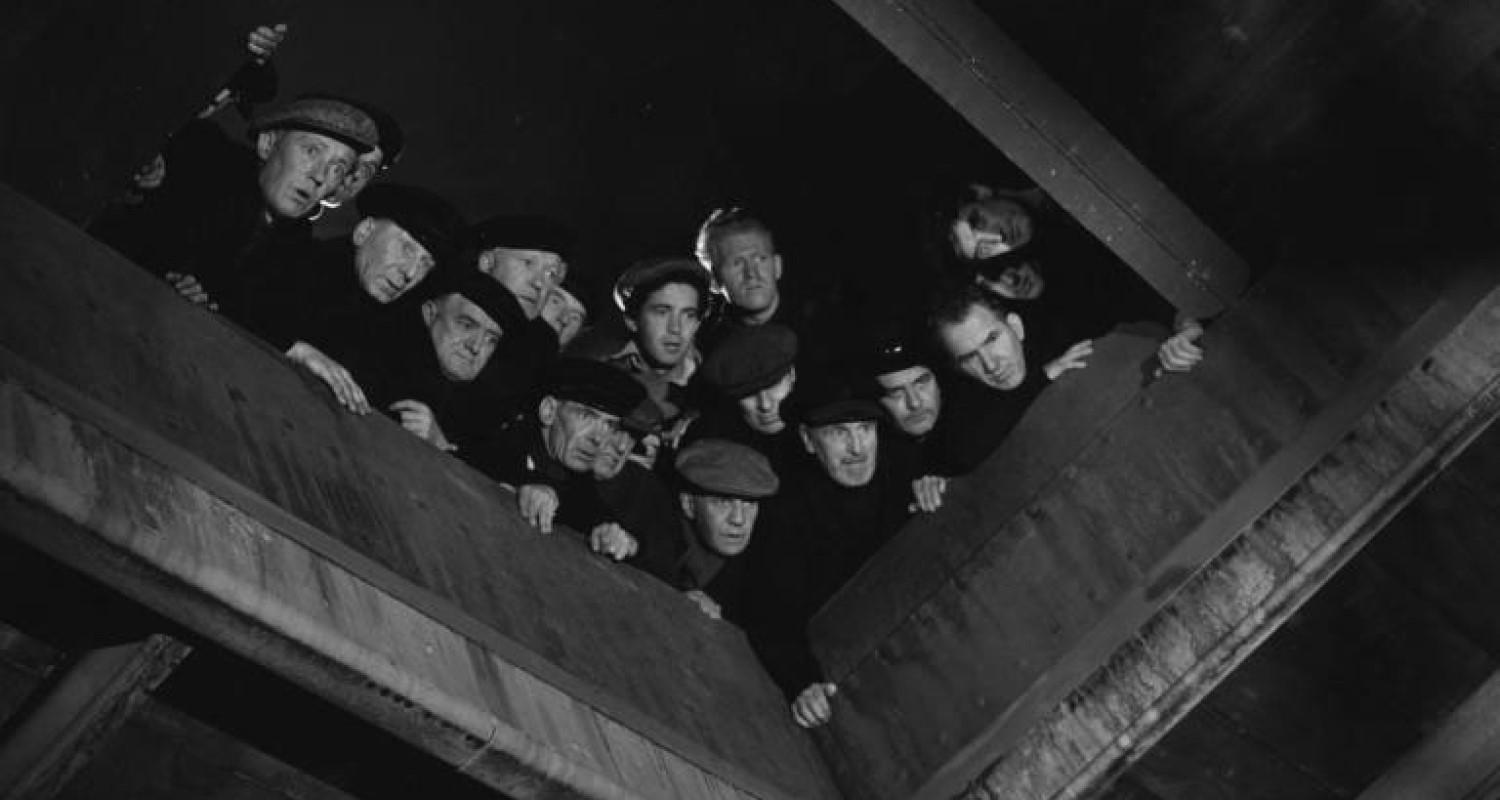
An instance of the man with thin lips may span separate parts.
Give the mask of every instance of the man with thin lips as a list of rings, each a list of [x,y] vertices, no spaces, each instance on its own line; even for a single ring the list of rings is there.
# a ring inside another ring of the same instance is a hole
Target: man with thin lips
[[[1086,367],[1093,343],[1087,340],[1074,344],[1059,357],[1036,369],[1031,366],[1025,341],[1026,329],[1019,314],[1012,310],[1005,299],[976,283],[962,283],[939,292],[927,319],[939,348],[959,374],[948,394],[937,444],[943,461],[955,475],[972,471],[999,445],[1046,385],[1067,371]]]
[[[834,369],[808,375],[798,392],[796,429],[804,455],[779,471],[783,489],[762,507],[754,545],[747,552],[747,597],[739,617],[758,656],[788,698],[794,721],[805,727],[821,726],[831,718],[836,688],[825,679],[807,644],[806,626],[809,619],[908,519],[912,494],[903,474],[885,460],[878,423],[884,412],[874,400],[868,382]]]
[[[681,482],[680,500],[683,549],[676,565],[676,585],[710,617],[740,624],[746,600],[746,561],[742,556],[752,543],[761,504],[778,491],[779,481],[769,462],[760,453],[744,445],[720,439],[702,439],[684,448],[675,458],[675,470]]]

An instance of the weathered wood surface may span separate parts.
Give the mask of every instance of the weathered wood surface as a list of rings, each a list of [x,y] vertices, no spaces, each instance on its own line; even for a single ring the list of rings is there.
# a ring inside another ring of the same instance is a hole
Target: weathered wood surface
[[[507,743],[536,787],[565,781],[552,771],[575,772],[654,797],[675,771],[764,796],[829,797],[826,774],[737,631],[708,619],[677,593],[642,575],[592,556],[574,535],[538,536],[514,514],[514,497],[380,417],[357,418],[340,411],[316,383],[214,316],[189,305],[79,232],[7,190],[0,194],[0,229],[7,291],[0,298],[0,345],[9,404],[4,454],[11,485],[24,479],[29,490],[12,489],[7,505],[72,531],[65,555],[95,564],[97,576],[155,597],[154,607],[171,617],[187,606],[179,580],[206,604],[227,603],[257,625],[295,637],[289,652],[312,653],[356,674],[368,674],[397,699],[429,681],[443,688],[440,715],[460,716],[469,741],[457,759]],[[46,548],[55,542],[15,524],[9,532]],[[141,559],[140,574],[109,574]]]
[[[1247,264],[1061,88],[1057,86],[969,0],[835,0],[842,7],[1085,226],[1178,307],[1200,317],[1219,312],[1244,289],[1249,277]]]
[[[1034,414],[1065,412],[1064,420],[1094,419],[1081,438],[1050,448],[1056,434],[1032,418],[974,480],[1000,489],[959,488],[952,514],[966,519],[957,541],[935,535],[949,510],[915,523],[815,619],[814,644],[842,687],[827,751],[847,792],[872,796],[950,796],[1005,753],[1030,741],[1059,703],[1101,665],[1133,647],[1152,616],[1313,466],[1465,316],[1489,279],[1456,282],[1431,309],[1432,296],[1386,278],[1359,286],[1335,278],[1345,293],[1322,295],[1304,272],[1294,286],[1267,286],[1219,322],[1209,338],[1210,359],[1186,379],[1159,383],[1110,414],[1098,414],[1096,389],[1087,397],[1045,396]],[[1205,597],[1198,604],[1172,605],[1165,631],[1213,631],[1220,598]],[[1312,304],[1321,314],[1303,316],[1296,303]]]
[[[188,646],[166,635],[152,635],[143,640],[84,652],[42,690],[44,696],[0,737],[0,795],[17,800],[47,800],[53,797],[93,758],[95,752],[121,727],[125,725],[150,692],[162,682],[188,653]]]

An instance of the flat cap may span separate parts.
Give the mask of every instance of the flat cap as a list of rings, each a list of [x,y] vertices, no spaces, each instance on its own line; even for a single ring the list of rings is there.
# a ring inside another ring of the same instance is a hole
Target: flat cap
[[[872,378],[919,366],[930,366],[933,362],[928,353],[919,344],[920,338],[905,332],[889,331],[877,337],[873,345],[865,356],[864,362],[866,373]]]
[[[251,133],[273,130],[300,130],[325,135],[347,144],[359,154],[370,152],[379,144],[379,131],[376,124],[366,112],[350,102],[326,96],[313,96],[299,99],[257,117],[249,127]]]
[[[499,215],[488,218],[470,228],[470,246],[481,252],[500,247],[512,249],[534,250],[553,253],[567,261],[573,245],[573,235],[565,226],[553,219],[532,215]]]
[[[707,306],[711,285],[711,273],[696,260],[686,257],[667,257],[641,260],[625,270],[614,283],[614,299],[618,308],[629,316],[634,315],[647,294],[667,284],[680,283],[692,286],[697,290],[699,308]]]
[[[700,368],[704,380],[728,398],[736,399],[750,395],[772,385],[782,378],[794,365],[797,353],[797,336],[791,329],[776,323],[765,323],[760,325],[739,327],[730,333],[709,355]]]
[[[493,278],[474,269],[449,269],[439,274],[426,294],[432,298],[441,298],[451,294],[459,294],[483,310],[508,335],[515,335],[527,322],[524,312],[513,294]]]
[[[665,419],[662,409],[653,399],[648,396],[627,414],[621,418],[621,425],[624,429],[637,436],[644,436],[659,432]]]
[[[403,129],[392,115],[380,108],[370,103],[334,94],[314,93],[299,96],[298,100],[329,100],[345,103],[362,111],[373,121],[377,134],[376,144],[381,152],[381,170],[388,169],[396,163],[404,152],[405,141]]]
[[[560,400],[571,400],[623,419],[627,418],[647,397],[645,388],[627,373],[603,362],[574,358],[563,358],[556,361],[548,372],[543,393]]]
[[[676,471],[691,488],[707,494],[747,499],[761,499],[775,494],[779,488],[779,480],[766,458],[751,447],[726,440],[709,438],[695,441],[681,450],[675,461]]]
[[[466,224],[459,212],[444,199],[425,189],[397,184],[386,183],[370,186],[357,197],[357,207],[361,216],[388,219],[398,225],[427,249],[429,253],[440,266],[449,262],[457,252],[465,231]]]
[[[804,380],[800,379],[796,396],[796,414],[801,423],[813,427],[845,422],[876,420],[882,417],[883,411],[873,396],[874,381],[856,379],[837,370],[815,372]]]

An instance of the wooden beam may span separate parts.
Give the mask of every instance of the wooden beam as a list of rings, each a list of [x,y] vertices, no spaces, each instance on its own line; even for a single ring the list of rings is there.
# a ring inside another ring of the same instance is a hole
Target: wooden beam
[[[157,687],[189,652],[188,646],[166,635],[153,635],[142,641],[97,649],[83,654],[45,689],[46,695],[0,742],[0,795],[18,800],[44,800],[56,796],[104,743],[146,700],[148,693]]]
[[[1075,217],[1177,307],[1198,317],[1217,313],[1242,292],[1248,280],[1248,267],[1241,258],[1198,218],[1073,99],[1059,87],[970,0],[834,0]]]
[[[1495,674],[1450,715],[1443,725],[1395,763],[1390,770],[1359,795],[1360,800],[1405,800],[1410,797],[1428,800],[1465,800],[1495,796],[1500,790],[1500,674]]]

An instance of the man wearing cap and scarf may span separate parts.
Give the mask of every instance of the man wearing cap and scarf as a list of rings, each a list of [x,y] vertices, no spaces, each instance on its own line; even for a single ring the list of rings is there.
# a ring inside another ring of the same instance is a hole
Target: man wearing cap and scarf
[[[798,378],[795,364],[798,350],[798,336],[780,323],[768,323],[758,326],[745,326],[731,331],[704,361],[697,378],[703,383],[706,406],[701,416],[688,427],[684,441],[706,438],[722,438],[751,446],[767,457],[778,471],[789,461],[797,459],[802,449],[795,426],[790,424],[787,403]]]
[[[681,450],[674,461],[681,484],[680,501],[682,542],[681,554],[675,566],[676,583],[707,615],[740,624],[746,601],[747,560],[739,557],[750,547],[761,502],[778,492],[779,480],[764,456],[748,446],[722,439],[699,439]]]
[[[902,332],[891,331],[879,336],[873,349],[868,355],[868,370],[876,386],[876,398],[886,413],[891,434],[882,440],[888,457],[908,466],[917,508],[925,512],[935,512],[941,505],[947,482],[948,469],[936,444],[944,437],[932,434],[942,423],[943,391],[938,373],[931,367],[936,358],[917,346],[918,338]]]
[[[811,616],[904,524],[910,513],[911,489],[900,469],[882,459],[878,422],[883,413],[866,388],[869,383],[826,372],[810,376],[799,389],[799,435],[805,455],[779,474],[783,490],[762,508],[757,546],[749,551],[749,595],[742,622],[760,659],[791,701],[794,719],[805,728],[828,722],[835,687],[824,680],[807,644],[806,627]]]
[[[591,548],[618,561],[632,557],[640,547],[639,541],[601,499],[593,467],[605,450],[618,445],[623,420],[646,401],[645,389],[631,377],[609,365],[588,359],[563,358],[549,367],[534,415],[515,423],[473,448],[467,460],[494,480],[517,488],[518,509],[524,520],[548,534],[558,522],[587,535]]]
[[[256,118],[252,123],[253,150],[229,144],[218,126],[204,122],[205,133],[175,138],[165,155],[171,166],[161,187],[95,234],[135,262],[172,283],[187,299],[212,306],[228,275],[301,255],[312,241],[309,217],[318,211],[321,201],[336,192],[360,154],[373,150],[378,140],[378,128],[367,114],[349,103],[327,98],[300,99]],[[221,143],[208,146],[193,139],[199,135]]]
[[[489,420],[468,418],[475,409],[484,409],[484,402],[465,402],[465,397],[480,390],[473,383],[502,339],[525,322],[511,295],[483,276],[469,270],[454,270],[443,274],[421,304],[398,303],[381,312],[380,324],[327,329],[314,343],[318,350],[344,369],[362,397],[361,407],[380,409],[399,421],[405,428],[439,448],[465,454],[464,448],[479,437]],[[308,366],[329,384],[342,403],[353,408],[353,399],[345,395],[346,388]]]

